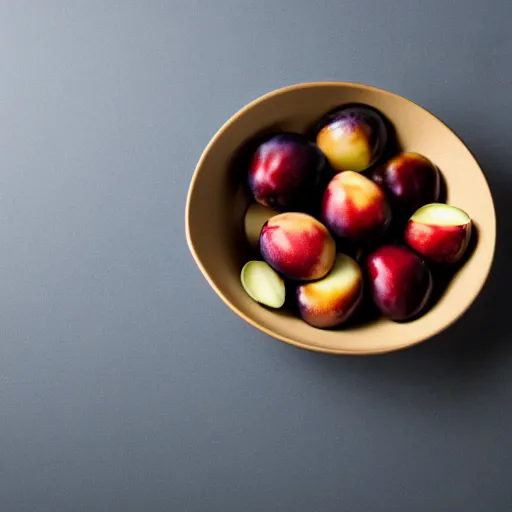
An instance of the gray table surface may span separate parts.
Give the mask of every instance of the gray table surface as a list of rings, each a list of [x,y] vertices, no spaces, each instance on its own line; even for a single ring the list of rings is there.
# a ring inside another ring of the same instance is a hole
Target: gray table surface
[[[60,1],[28,2],[0,1],[0,511],[9,511],[334,512],[510,511],[512,507],[512,343],[509,338],[512,234],[512,6],[505,1],[327,0],[317,6],[304,0]],[[188,185],[200,153],[219,126],[240,107],[261,94],[291,83],[328,79],[356,81],[383,87],[408,97],[434,112],[459,133],[480,160],[493,189],[500,226],[495,267],[484,292],[466,316],[448,331],[413,349],[387,356],[355,359],[308,353],[269,338],[242,322],[217,298],[193,263],[184,239],[184,206]]]

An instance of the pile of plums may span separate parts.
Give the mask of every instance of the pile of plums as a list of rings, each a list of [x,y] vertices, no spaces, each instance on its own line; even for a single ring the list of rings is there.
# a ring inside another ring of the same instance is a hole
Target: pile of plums
[[[279,308],[285,304],[287,290],[293,289],[293,301],[303,321],[318,328],[331,328],[343,324],[364,304],[363,295],[367,295],[381,314],[395,321],[404,321],[416,318],[425,310],[431,296],[434,278],[430,267],[445,267],[459,263],[469,244],[472,228],[471,218],[461,209],[440,202],[441,175],[437,166],[423,155],[395,150],[391,122],[373,107],[361,104],[344,105],[325,115],[318,123],[310,136],[297,133],[280,133],[270,136],[258,145],[248,161],[248,185],[254,201],[248,208],[245,220],[247,238],[258,250],[261,260],[249,261],[241,271],[241,283],[251,298],[268,307]]]

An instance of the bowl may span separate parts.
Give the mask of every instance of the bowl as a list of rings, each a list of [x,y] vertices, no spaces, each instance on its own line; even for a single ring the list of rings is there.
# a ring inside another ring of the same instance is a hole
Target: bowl
[[[491,267],[495,248],[496,222],[492,197],[484,175],[473,155],[457,135],[431,113],[404,97],[375,87],[346,82],[322,82],[293,85],[271,92],[251,102],[228,120],[210,141],[199,160],[191,181],[186,206],[186,235],[189,248],[199,268],[210,285],[227,306],[248,323],[270,336],[301,348],[335,354],[365,355],[389,352],[410,346],[432,337],[461,317],[481,291]],[[399,323],[384,319],[336,330],[323,330],[312,327],[290,312],[270,310],[253,301],[244,291],[240,282],[240,270],[249,259],[244,232],[244,215],[250,201],[244,182],[247,171],[237,158],[243,148],[254,136],[277,130],[304,132],[325,113],[340,105],[354,102],[367,104],[380,110],[394,125],[398,141],[404,151],[414,151],[425,155],[440,167],[446,186],[446,201],[465,210],[472,218],[478,234],[472,251],[464,265],[456,272],[441,296],[428,312],[414,321]]]

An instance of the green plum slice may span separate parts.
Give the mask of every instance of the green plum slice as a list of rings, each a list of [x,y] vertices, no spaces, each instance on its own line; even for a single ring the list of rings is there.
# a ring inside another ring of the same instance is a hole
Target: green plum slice
[[[277,309],[282,307],[285,301],[285,297],[286,293],[284,281],[274,269],[264,261],[249,261],[242,269],[240,278],[243,288],[250,297],[257,302],[269,307]]]

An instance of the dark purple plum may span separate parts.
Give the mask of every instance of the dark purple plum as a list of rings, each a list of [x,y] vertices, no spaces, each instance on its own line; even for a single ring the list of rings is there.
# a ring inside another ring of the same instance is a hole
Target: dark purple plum
[[[316,142],[318,146],[326,156],[332,168],[338,171],[352,170],[358,172],[362,172],[378,162],[382,156],[388,140],[388,129],[384,118],[376,109],[362,104],[352,104],[340,108],[324,116],[317,127],[316,136]]]
[[[406,247],[395,245],[384,245],[377,249],[368,256],[366,265],[369,279],[369,284],[373,301],[384,316],[396,321],[403,321],[411,319],[420,313],[426,306],[432,292],[433,282],[431,272],[423,260],[415,253]]]
[[[327,165],[326,158],[315,144],[302,135],[293,133],[283,133],[274,136],[261,144],[255,152],[249,166],[248,183],[255,201],[264,206],[282,211],[303,211],[312,203],[323,171]]]
[[[384,164],[374,169],[370,174],[370,178],[386,192],[394,209],[408,217],[423,205],[436,202],[439,198],[440,192],[440,174],[436,166],[427,158],[417,153],[406,152],[399,154]]]

